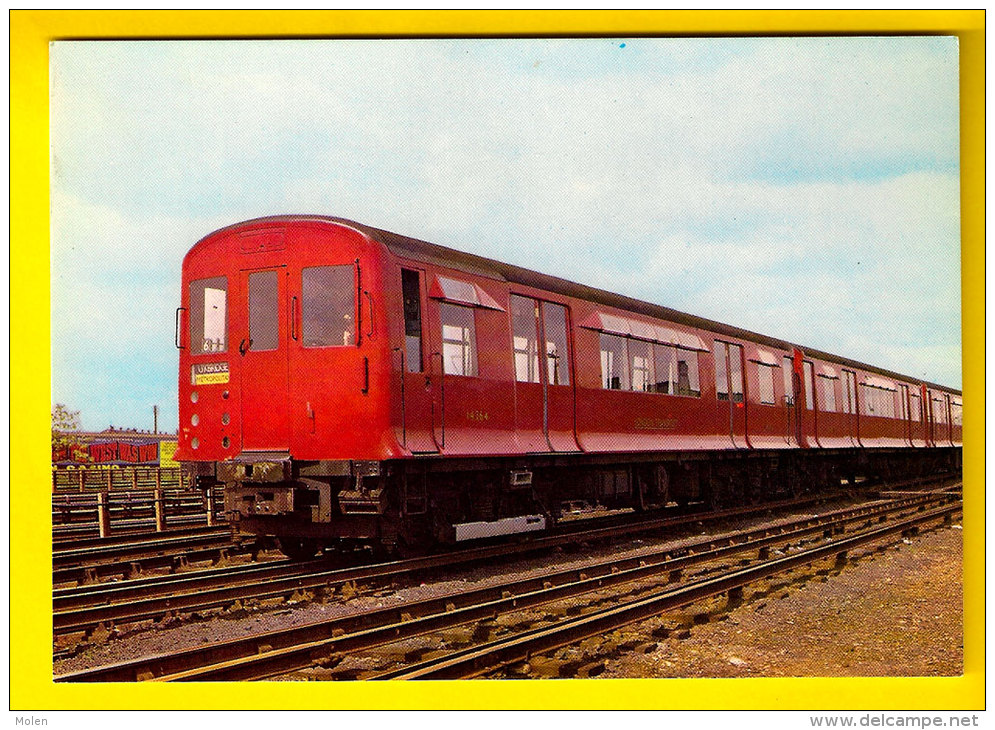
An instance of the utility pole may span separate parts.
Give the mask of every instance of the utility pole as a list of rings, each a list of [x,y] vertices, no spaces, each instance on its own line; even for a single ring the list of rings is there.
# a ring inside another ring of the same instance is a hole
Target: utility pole
[[[153,404],[154,428],[153,434],[158,434],[158,427],[157,423],[158,419],[158,406]]]

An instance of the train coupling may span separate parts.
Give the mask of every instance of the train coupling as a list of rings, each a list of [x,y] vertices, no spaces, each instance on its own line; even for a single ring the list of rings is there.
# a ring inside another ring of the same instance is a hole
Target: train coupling
[[[376,515],[383,514],[386,508],[385,490],[381,488],[343,491],[338,494],[338,502],[342,514],[372,514]]]
[[[353,461],[351,465],[352,469],[353,483],[352,488],[341,491],[338,495],[338,503],[342,514],[346,515],[351,514],[378,515],[383,514],[386,508],[386,491],[383,487],[381,463],[374,461]]]

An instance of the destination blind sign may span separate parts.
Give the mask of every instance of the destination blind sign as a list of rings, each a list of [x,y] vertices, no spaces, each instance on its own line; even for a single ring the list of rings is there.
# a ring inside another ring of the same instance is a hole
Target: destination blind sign
[[[227,362],[216,362],[214,363],[197,363],[192,366],[192,385],[225,384],[229,382],[229,368]]]

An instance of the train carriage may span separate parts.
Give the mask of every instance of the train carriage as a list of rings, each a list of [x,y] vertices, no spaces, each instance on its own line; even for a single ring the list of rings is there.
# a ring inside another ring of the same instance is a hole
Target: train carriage
[[[289,555],[311,555],[320,548],[357,542],[398,547],[545,529],[557,520],[564,503],[639,509],[673,502],[737,503],[888,476],[959,467],[962,399],[958,391],[680,312],[341,219],[290,215],[249,221],[217,231],[196,244],[185,258],[176,339],[180,352],[178,458],[202,485],[225,484],[226,508],[244,531],[278,536]]]

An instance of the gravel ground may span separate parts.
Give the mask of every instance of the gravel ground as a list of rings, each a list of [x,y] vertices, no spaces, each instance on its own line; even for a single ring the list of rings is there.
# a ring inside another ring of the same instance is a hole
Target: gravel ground
[[[290,627],[388,605],[455,592],[543,572],[553,565],[564,568],[592,557],[612,554],[635,555],[665,545],[677,547],[689,537],[706,533],[700,525],[691,527],[681,538],[628,540],[612,546],[581,547],[570,552],[557,552],[508,563],[464,569],[447,578],[411,586],[365,589],[358,595],[338,592],[329,600],[291,604],[271,602],[208,615],[197,620],[127,631],[113,640],[91,646],[73,657],[55,662],[55,675],[189,647],[226,638],[232,638]],[[715,629],[731,627],[734,618],[713,625],[695,626],[690,639],[668,639],[658,644],[658,650],[632,659],[625,654],[618,660],[608,662],[604,676],[730,676],[786,673],[774,671],[776,664],[771,660],[771,672],[760,668],[761,664],[745,665],[730,664],[729,657],[747,660],[738,644],[730,644],[740,653],[714,651],[715,662],[705,662],[705,647],[734,639],[742,643],[744,635],[710,639],[697,649],[698,638]],[[949,594],[944,598],[956,603],[956,670],[919,672],[933,674],[960,672],[960,531],[946,530],[944,536],[956,532],[956,572],[949,575],[922,575],[934,582],[921,584],[919,594],[927,603],[938,584]],[[763,618],[776,615],[788,599],[776,602],[783,605],[763,607],[751,604],[749,593],[746,604],[739,610]],[[861,560],[841,576],[832,578],[833,584],[860,568],[875,566],[878,561]],[[923,562],[932,549],[899,551],[895,556],[909,556]],[[802,608],[810,599],[810,589],[788,591]],[[855,608],[837,601],[851,621],[871,607]],[[752,526],[767,526],[786,521],[787,517],[748,521]],[[845,669],[834,673],[850,674],[867,673],[885,674],[911,672],[869,671],[849,671]],[[893,579],[901,578],[907,570],[919,571],[914,567],[895,567]],[[762,636],[771,632],[761,624],[748,630]],[[835,672],[808,671],[801,667],[792,674],[822,674]],[[844,615],[838,618],[839,631],[849,631]],[[901,637],[900,633],[895,638],[920,644],[926,639]],[[687,662],[676,661],[688,651],[695,652]],[[727,529],[739,529],[748,523],[727,524]],[[920,629],[919,623],[908,623],[904,630]],[[867,586],[856,593],[866,601]],[[946,669],[951,664],[945,657],[940,665]],[[929,540],[929,536],[914,539],[914,543]],[[891,627],[892,635],[903,627]],[[773,658],[781,650],[775,647]]]
[[[839,574],[821,575],[814,570],[757,591],[767,595],[746,594],[742,606],[713,614],[708,623],[694,625],[692,616],[674,617],[668,638],[657,640],[656,650],[646,654],[628,653],[607,663],[601,677],[738,677],[761,676],[957,676],[963,671],[962,576],[962,530],[957,526],[927,533],[881,551],[872,551],[852,562]]]

